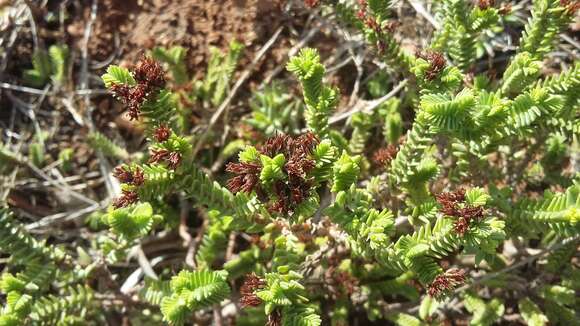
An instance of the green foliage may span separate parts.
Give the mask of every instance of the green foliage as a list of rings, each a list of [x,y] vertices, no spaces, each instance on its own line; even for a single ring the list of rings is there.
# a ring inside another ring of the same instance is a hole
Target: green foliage
[[[54,83],[61,85],[65,82],[67,75],[69,52],[67,45],[51,45],[48,50],[51,63],[51,70],[52,74],[51,77]]]
[[[301,83],[306,107],[305,116],[308,127],[320,137],[323,138],[328,135],[328,120],[329,116],[334,110],[338,100],[338,94],[337,90],[328,86],[323,83],[323,79],[325,72],[325,68],[320,62],[320,57],[316,49],[306,48],[301,50],[298,56],[291,58],[286,67],[288,71],[292,72]]]
[[[403,133],[402,119],[401,115],[399,111],[400,107],[400,100],[397,98],[393,98],[384,103],[378,110],[379,113],[383,120],[383,128],[382,132],[386,142],[394,145],[398,143],[399,139]]]
[[[508,225],[513,232],[530,235],[551,230],[562,236],[570,236],[578,234],[580,230],[580,186],[576,184],[568,188],[565,193],[556,194],[549,192],[545,193],[543,198],[539,200],[523,199],[515,204],[515,206],[509,214],[510,219]]]
[[[262,132],[265,136],[269,137],[278,132],[295,135],[300,133],[299,120],[302,114],[302,105],[286,93],[285,87],[278,83],[273,83],[263,88],[265,89],[254,94],[250,104],[252,111],[251,115],[245,122],[254,128]]]
[[[74,288],[67,289],[61,294],[57,296],[51,295],[41,298],[32,305],[30,312],[30,318],[33,323],[46,324],[55,324],[64,325],[74,321],[81,322],[85,320],[86,316],[94,306],[93,290],[87,287],[78,286]]]
[[[65,148],[59,152],[58,158],[61,163],[61,164],[63,171],[68,172],[72,169],[72,163],[74,152],[72,148]]]
[[[205,112],[224,104],[244,46],[234,41],[226,52],[211,48],[206,76],[190,84],[185,47],[155,48],[150,53],[172,73],[166,79],[158,64],[144,59],[133,71],[111,65],[102,77],[105,87],[129,106],[130,118],[143,125],[143,147],[132,155],[97,131],[88,135],[88,143],[105,157],[126,162],[112,172],[121,184],[121,193],[108,210],[94,212],[88,219],[89,229],[81,241],[67,242],[74,217],[66,210],[41,221],[67,229],[33,227],[34,237],[5,210],[0,211],[0,250],[4,255],[0,286],[4,306],[0,313],[0,325],[104,324],[121,308],[132,324],[219,322],[220,315],[241,325],[286,325],[317,326],[325,323],[340,326],[367,318],[380,323],[388,319],[398,325],[438,325],[451,317],[475,325],[503,324],[514,311],[529,325],[576,325],[580,276],[574,262],[580,228],[580,188],[577,171],[580,63],[574,62],[567,71],[544,78],[544,59],[572,15],[574,6],[566,1],[534,0],[532,17],[501,78],[489,77],[478,58],[499,41],[505,13],[484,0],[475,5],[461,0],[445,0],[434,7],[441,26],[429,48],[410,55],[398,40],[390,1],[328,1],[334,12],[324,6],[325,21],[343,17],[377,52],[362,51],[386,63],[373,78],[366,61],[355,64],[364,73],[356,79],[373,99],[389,97],[383,104],[371,108],[343,107],[350,119],[330,119],[342,101],[338,90],[324,81],[329,76],[317,49],[304,48],[285,66],[300,83],[305,105],[296,101],[280,83],[255,91],[248,104],[219,117]],[[31,85],[43,86],[52,77],[54,85],[67,81],[67,48],[50,48],[48,53],[35,53],[32,70],[25,73]],[[1,172],[46,166],[54,152],[39,135],[29,148],[29,162],[8,150],[13,144],[1,145]],[[192,123],[206,124],[208,116],[236,122],[234,129],[217,122],[212,138],[194,151],[192,145],[200,135]],[[72,149],[58,154],[64,171],[70,167]],[[388,145],[389,153],[373,157],[381,168],[369,165],[372,154]],[[402,74],[405,87],[389,93]],[[531,246],[543,254],[522,257]],[[46,182],[60,189],[60,180]],[[535,279],[523,288],[518,283]],[[406,309],[389,309],[391,303]],[[47,242],[35,238],[47,234]],[[28,211],[16,203],[17,211]],[[228,174],[220,174],[223,165]]]
[[[170,284],[171,290],[171,294],[163,299],[161,303],[161,310],[164,316],[164,320],[174,325],[180,325],[184,323],[193,310],[204,308],[220,302],[228,297],[230,293],[230,288],[226,281],[227,272],[223,271],[197,271],[191,272],[183,270],[178,275],[173,277]]]
[[[554,45],[554,41],[564,25],[570,21],[572,14],[564,7],[560,1],[552,0],[539,0],[533,2],[532,16],[527,25],[520,41],[520,47],[521,51],[529,52],[534,58],[541,58],[552,50]]]
[[[362,112],[357,112],[352,116],[351,123],[353,130],[349,144],[349,149],[351,154],[360,154],[364,151],[366,142],[370,137],[370,130],[372,127],[372,115]]]
[[[231,41],[227,53],[221,53],[219,49],[215,48],[210,48],[210,58],[208,64],[207,72],[204,80],[195,82],[195,91],[196,97],[216,107],[220,105],[222,101],[226,98],[233,75],[244,48],[242,44],[236,41]]]
[[[474,315],[470,322],[470,325],[477,326],[491,325],[495,323],[504,313],[505,307],[501,300],[495,298],[488,302],[487,302],[473,294],[469,292],[466,292],[463,297],[464,297],[465,308]]]
[[[195,258],[197,267],[200,269],[208,268],[212,266],[218,255],[226,249],[230,226],[234,220],[232,216],[222,216],[219,211],[209,211],[208,216],[210,225],[205,233],[201,242]]]
[[[51,66],[50,57],[46,50],[40,49],[36,49],[32,56],[32,62],[33,68],[24,72],[23,76],[24,82],[32,86],[38,87],[42,87],[49,80],[51,71]]]
[[[95,131],[90,133],[87,138],[88,142],[93,148],[102,153],[107,157],[122,160],[128,159],[129,155],[125,149],[119,146],[112,141],[100,132]]]
[[[102,217],[106,225],[109,225],[113,233],[129,240],[146,235],[151,230],[155,223],[159,222],[162,218],[161,216],[153,214],[153,207],[148,203],[141,203],[133,207],[121,208],[112,210]]]
[[[546,316],[542,313],[538,306],[529,299],[525,298],[520,300],[518,304],[519,309],[522,316],[528,325],[533,326],[542,326],[547,324],[548,320]]]
[[[128,85],[132,86],[136,84],[135,80],[131,74],[128,69],[114,65],[110,65],[107,69],[107,72],[101,77],[103,81],[106,88],[109,88],[113,85],[118,84],[124,85]]]

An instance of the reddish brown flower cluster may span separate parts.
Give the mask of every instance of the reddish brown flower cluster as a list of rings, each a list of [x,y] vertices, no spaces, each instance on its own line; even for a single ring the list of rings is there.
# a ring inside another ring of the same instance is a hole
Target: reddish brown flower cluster
[[[360,9],[357,13],[357,18],[368,28],[374,31],[377,35],[377,48],[382,55],[386,49],[386,45],[383,39],[383,33],[387,32],[392,34],[395,30],[400,24],[399,22],[395,21],[390,21],[385,24],[383,24],[380,22],[368,12],[368,5],[366,0],[360,0],[358,1]]]
[[[248,193],[252,192],[255,189],[259,196],[262,194],[261,190],[259,186],[259,177],[261,170],[261,166],[256,163],[243,163],[245,162],[234,163],[230,162],[226,167],[226,171],[237,175],[228,181],[227,185],[230,190],[235,193],[242,191]]]
[[[495,0],[478,0],[478,2],[477,4],[480,10],[486,10],[492,7],[494,7],[495,3]]]
[[[570,15],[573,15],[576,11],[580,9],[580,1],[566,0],[560,0],[560,5],[565,8],[566,8],[566,12]]]
[[[445,192],[438,195],[436,197],[437,200],[442,207],[440,210],[443,214],[450,216],[456,216],[459,204],[465,201],[465,189],[459,189],[454,192]]]
[[[269,315],[268,314],[268,319],[266,324],[264,325],[267,326],[281,326],[282,324],[282,315],[280,310],[276,309]]]
[[[440,297],[448,293],[453,290],[457,287],[465,282],[466,278],[464,271],[456,268],[452,268],[439,275],[438,275],[432,283],[428,286],[427,291],[430,296],[436,298]]]
[[[113,176],[115,177],[122,183],[128,184],[136,186],[143,184],[144,180],[144,176],[142,168],[136,167],[133,172],[128,166],[118,166],[113,171]]]
[[[498,10],[498,13],[503,16],[510,14],[512,10],[512,4],[510,3],[504,3],[506,4],[502,4]]]
[[[168,168],[175,170],[179,165],[181,163],[182,157],[181,153],[177,152],[173,152],[166,149],[160,148],[162,149],[156,149],[154,147],[151,151],[151,156],[148,163],[166,163]]]
[[[392,144],[390,144],[386,147],[384,147],[377,150],[373,155],[373,160],[376,165],[382,168],[383,168],[387,167],[390,162],[395,158],[398,151],[397,147]]]
[[[136,167],[132,170],[127,165],[116,167],[113,171],[113,176],[117,178],[121,182],[125,184],[130,185],[137,187],[143,184],[145,180],[144,174],[142,168]],[[135,190],[124,189],[122,191],[122,195],[114,200],[112,205],[116,208],[125,207],[138,201],[139,197]]]
[[[287,161],[284,167],[284,171],[288,176],[287,182],[280,181],[276,181],[273,186],[273,191],[276,195],[277,199],[270,209],[275,212],[288,214],[293,212],[296,206],[306,199],[309,194],[312,185],[311,181],[306,178],[307,174],[315,167],[315,161],[309,158],[319,141],[313,133],[309,132],[296,138],[285,135],[278,135],[270,139],[262,146],[261,151],[266,155],[273,157],[281,153],[286,157]]]
[[[240,292],[241,296],[240,301],[242,308],[249,307],[254,307],[260,305],[263,301],[253,292],[264,288],[266,284],[264,280],[259,277],[254,273],[251,273],[246,275],[244,282],[240,288]]]
[[[308,195],[312,186],[311,180],[307,179],[307,175],[315,166],[315,161],[309,158],[319,141],[317,137],[313,133],[309,132],[296,138],[280,134],[269,139],[261,146],[259,150],[261,154],[273,157],[279,154],[283,154],[286,160],[283,170],[288,177],[285,181],[279,180],[274,182],[271,189],[277,198],[274,203],[270,206],[270,210],[274,212],[290,214],[294,211],[295,207],[303,201]],[[247,192],[256,191],[257,195],[264,202],[268,201],[265,197],[265,192],[261,187],[259,183],[259,176],[262,168],[260,164],[256,163],[229,163],[226,167],[226,171],[238,174],[228,181],[228,187],[231,191],[236,192],[242,191]]]
[[[139,118],[141,106],[148,98],[158,90],[165,86],[165,74],[159,63],[151,58],[147,57],[142,57],[133,70],[133,76],[137,83],[137,85],[132,86],[121,84],[113,84],[110,89],[114,96],[121,100],[128,108],[128,114],[131,120],[135,120]]]
[[[154,139],[158,142],[163,142],[169,139],[169,138],[171,134],[171,130],[167,125],[163,124],[154,129],[153,133]]]
[[[320,1],[321,0],[304,0],[305,5],[309,8],[313,8],[319,5]]]
[[[454,192],[448,192],[442,193],[436,196],[437,201],[441,205],[440,212],[447,216],[455,217],[454,229],[458,234],[463,235],[466,233],[472,220],[480,220],[483,216],[483,207],[479,206],[470,206],[465,203],[465,189],[460,189]]]
[[[428,51],[424,52],[417,52],[416,56],[425,60],[429,62],[430,66],[425,73],[425,78],[430,81],[434,80],[439,74],[446,66],[446,61],[444,57],[440,52],[432,51]]]
[[[114,200],[112,204],[114,208],[118,208],[125,207],[137,202],[139,199],[139,197],[136,191],[132,190],[122,190],[122,195]]]

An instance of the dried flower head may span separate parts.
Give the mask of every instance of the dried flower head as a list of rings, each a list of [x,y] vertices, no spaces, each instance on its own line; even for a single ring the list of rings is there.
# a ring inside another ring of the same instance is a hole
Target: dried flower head
[[[289,150],[289,145],[292,141],[292,138],[290,136],[283,134],[276,134],[276,135],[267,139],[262,145],[259,149],[261,153],[270,157],[273,157],[280,153],[287,154]]]
[[[448,192],[440,194],[436,196],[437,200],[441,206],[439,211],[445,215],[456,218],[454,228],[457,233],[464,235],[467,231],[472,220],[480,221],[483,216],[483,207],[479,206],[472,206],[465,203],[465,189],[460,189],[454,192]]]
[[[156,148],[152,148],[150,158],[148,162],[151,163],[161,163],[165,161],[169,158],[170,153],[171,152],[166,149],[161,148],[161,149]]]
[[[149,91],[165,87],[166,80],[164,71],[160,63],[150,57],[143,56],[133,69],[133,75],[138,84],[147,85]]]
[[[483,207],[479,206],[470,206],[468,205],[458,210],[459,215],[469,220],[474,220],[472,219],[478,220],[482,218],[483,216]]]
[[[113,207],[116,208],[126,207],[132,204],[137,202],[139,199],[137,192],[130,190],[122,190],[122,195],[113,201]]]
[[[458,233],[459,235],[463,236],[467,231],[469,227],[469,224],[470,220],[463,217],[460,217],[456,219],[454,223],[454,231]]]
[[[272,184],[271,191],[275,196],[269,206],[270,211],[280,213],[291,214],[299,204],[308,197],[313,183],[306,175],[315,168],[315,162],[310,156],[320,141],[315,134],[309,132],[295,138],[284,134],[278,134],[266,140],[263,145],[259,147],[259,153],[273,158],[281,153],[287,159],[282,171],[289,177],[285,180],[278,180]],[[271,202],[259,183],[259,178],[262,167],[259,163],[241,163],[229,163],[226,167],[226,171],[238,174],[228,181],[228,188],[234,192],[242,191],[247,192],[255,191],[262,202]]]
[[[465,189],[461,188],[453,192],[446,192],[436,195],[436,199],[439,204],[443,206],[442,213],[452,216],[456,216],[455,206],[465,201]]]
[[[486,10],[494,6],[495,4],[495,0],[478,0],[478,2],[477,4],[480,10]]]
[[[171,129],[166,125],[162,124],[156,128],[155,129],[153,133],[154,139],[158,142],[163,142],[170,138],[171,133]]]
[[[443,296],[449,293],[457,287],[465,282],[466,277],[464,271],[456,268],[452,268],[439,275],[438,275],[432,283],[428,287],[427,291],[430,296],[436,298]]]
[[[144,176],[142,168],[136,167],[133,172],[128,166],[123,165],[123,166],[116,167],[113,171],[113,176],[117,178],[121,183],[129,184],[137,186],[143,184],[144,180]]]
[[[512,4],[510,3],[506,3],[501,5],[498,11],[499,14],[503,16],[510,14],[512,10]]]
[[[119,166],[114,169],[112,175],[116,178],[122,183],[131,183],[133,179],[133,174],[127,166]]]
[[[126,105],[128,109],[128,113],[130,120],[136,120],[139,118],[141,105],[146,101],[147,93],[146,86],[141,85],[131,86],[126,85],[122,84],[114,84],[109,88],[113,94],[115,98],[119,99],[122,103]]]
[[[264,280],[259,277],[254,273],[251,273],[246,275],[244,282],[240,288],[240,292],[241,296],[240,301],[242,308],[249,307],[249,306],[254,307],[260,305],[262,301],[255,293],[256,290],[259,290],[264,288],[266,284]]]
[[[268,315],[268,320],[265,326],[281,326],[282,324],[282,315],[279,309],[276,309],[269,314],[271,315]]]
[[[171,152],[167,160],[168,166],[171,169],[176,170],[180,163],[181,163],[182,157],[181,153],[177,152]]]
[[[242,191],[250,194],[253,190],[257,190],[259,186],[259,176],[261,171],[261,167],[259,164],[251,163],[246,163],[242,162],[238,163],[233,163],[229,162],[226,167],[226,171],[233,173],[238,175],[230,179],[227,185],[230,190],[235,193]]]
[[[174,170],[178,167],[181,162],[182,158],[182,154],[178,152],[173,152],[163,148],[152,148],[150,158],[148,163],[163,163],[167,164],[167,167]]]
[[[130,120],[137,120],[140,115],[140,109],[144,102],[154,93],[165,86],[165,74],[160,64],[156,61],[148,57],[143,57],[136,65],[133,71],[133,76],[137,83],[137,85],[132,86],[121,84],[115,84],[110,87],[110,89],[114,96],[123,102],[127,107]]]
[[[373,160],[376,165],[382,168],[387,167],[389,164],[395,157],[398,151],[396,146],[390,144],[386,147],[384,147],[377,150],[373,155]]]
[[[428,51],[422,52],[417,53],[417,57],[421,58],[429,62],[430,64],[429,68],[425,71],[425,78],[430,81],[434,80],[438,75],[446,66],[446,61],[442,53],[434,51]]]
[[[437,201],[441,206],[440,210],[444,215],[456,218],[453,229],[461,235],[464,235],[467,231],[472,220],[480,220],[483,216],[483,207],[479,206],[472,206],[465,203],[465,189],[460,189],[454,192],[448,192],[442,193],[436,196]]]

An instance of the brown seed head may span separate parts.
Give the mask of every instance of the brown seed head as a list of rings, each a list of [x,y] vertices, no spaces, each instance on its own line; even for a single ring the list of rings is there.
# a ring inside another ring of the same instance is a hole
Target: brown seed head
[[[448,294],[457,287],[465,282],[466,277],[464,271],[456,268],[452,268],[439,275],[438,275],[432,283],[428,287],[427,291],[430,296],[437,298]]]
[[[165,73],[162,68],[159,62],[156,61],[150,57],[143,56],[137,64],[133,70],[133,74],[135,79],[139,84],[146,85],[149,91],[153,91],[155,89],[164,88],[166,80],[165,77]]]
[[[478,0],[478,2],[477,4],[480,10],[486,10],[494,6],[495,4],[495,0]]]
[[[275,309],[269,316],[268,314],[268,320],[265,326],[281,326],[282,324],[282,315],[279,309]]]
[[[122,195],[113,201],[113,207],[117,208],[126,207],[130,205],[131,204],[136,203],[139,199],[139,198],[138,194],[134,191],[126,190],[122,190]]]
[[[266,284],[264,280],[260,278],[254,273],[251,273],[246,275],[244,282],[240,289],[241,298],[240,299],[240,303],[243,308],[250,306],[255,307],[262,303],[262,301],[255,293],[255,291],[260,290],[264,288]]]
[[[446,61],[442,53],[434,51],[427,51],[425,52],[421,52],[417,53],[417,57],[424,59],[430,63],[430,67],[426,70],[425,74],[425,78],[430,81],[434,80],[439,74],[446,66]]]
[[[170,138],[171,132],[171,130],[167,125],[163,124],[154,129],[154,139],[158,142],[163,142]]]
[[[373,160],[376,165],[382,168],[384,168],[388,166],[391,161],[395,158],[398,151],[396,146],[390,144],[386,147],[384,147],[377,150],[373,155]]]

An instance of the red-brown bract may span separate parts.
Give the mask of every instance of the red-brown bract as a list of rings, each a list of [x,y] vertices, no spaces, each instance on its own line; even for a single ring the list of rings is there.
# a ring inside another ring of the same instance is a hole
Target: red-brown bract
[[[390,144],[386,147],[384,147],[377,150],[373,155],[373,160],[376,165],[382,168],[383,168],[387,167],[390,162],[394,159],[398,151],[396,146],[391,144]]]
[[[433,51],[421,52],[417,53],[417,57],[424,59],[430,63],[430,67],[426,70],[425,75],[425,79],[431,81],[435,79],[439,74],[446,66],[446,61],[444,57],[440,52]]]
[[[462,270],[456,268],[452,268],[439,275],[438,275],[428,287],[427,291],[430,296],[435,298],[440,297],[448,293],[453,290],[457,287],[465,282],[465,272]]]
[[[139,199],[137,192],[130,190],[122,190],[122,195],[113,201],[113,207],[116,208],[126,207],[132,204],[137,202]]]
[[[254,292],[264,288],[266,284],[264,280],[259,277],[254,273],[251,273],[246,275],[244,282],[240,288],[240,292],[241,296],[240,301],[242,308],[251,306],[254,307],[259,305],[263,302]]]
[[[287,180],[276,180],[272,185],[271,191],[276,195],[269,208],[270,211],[284,214],[291,214],[296,208],[301,203],[308,197],[313,184],[307,175],[315,166],[315,161],[309,157],[320,141],[314,133],[309,132],[294,138],[284,134],[279,134],[270,138],[259,148],[259,152],[270,157],[283,154],[286,160],[283,170],[287,176]],[[266,192],[259,183],[259,178],[262,167],[258,162],[242,162],[238,163],[229,163],[225,170],[238,175],[228,180],[228,188],[235,193],[241,191],[249,193],[254,190],[263,202],[267,202]]]
[[[130,120],[137,120],[140,115],[142,106],[151,96],[164,87],[166,82],[165,78],[165,74],[160,64],[151,58],[143,56],[133,70],[133,76],[137,84],[132,86],[124,84],[113,84],[110,89],[114,96],[123,102],[127,107]]]
[[[470,223],[474,220],[479,221],[483,216],[483,207],[479,206],[472,206],[465,203],[465,189],[460,189],[454,192],[448,192],[442,193],[436,196],[437,201],[441,206],[440,210],[444,215],[456,218],[454,225],[454,229],[458,234],[463,235],[466,233],[469,228]]]
[[[163,142],[169,139],[169,138],[171,134],[171,130],[167,125],[163,124],[155,128],[153,133],[154,139],[158,142]]]

